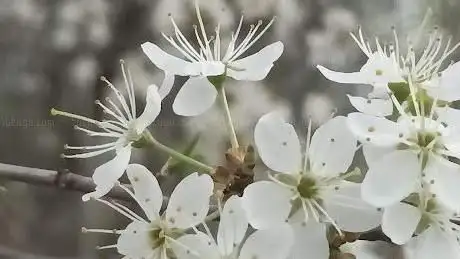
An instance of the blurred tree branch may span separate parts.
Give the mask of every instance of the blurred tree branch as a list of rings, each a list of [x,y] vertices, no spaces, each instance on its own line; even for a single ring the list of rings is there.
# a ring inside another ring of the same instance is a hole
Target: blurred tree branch
[[[32,259],[70,259],[75,257],[56,257],[41,255],[34,254],[21,251],[5,246],[0,245],[0,258],[11,258]]]
[[[56,171],[26,167],[7,164],[0,163],[0,178],[10,181],[22,182],[34,185],[41,185],[55,187],[64,190],[76,191],[86,193],[93,191],[96,186],[91,178],[83,176],[73,173],[66,169],[61,171]],[[106,196],[115,199],[127,201],[132,201],[132,199],[121,187],[116,187]]]

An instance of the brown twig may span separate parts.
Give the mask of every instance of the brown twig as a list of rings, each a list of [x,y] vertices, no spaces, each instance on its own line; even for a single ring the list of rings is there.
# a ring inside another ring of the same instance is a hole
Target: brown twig
[[[87,177],[75,174],[67,170],[57,171],[25,167],[0,163],[0,178],[9,181],[13,181],[22,182],[35,185],[39,185],[50,186],[65,190],[75,191],[83,193],[87,193],[93,191],[96,186],[90,177]],[[127,201],[132,201],[132,199],[121,187],[114,187],[107,196],[108,197],[115,199]]]

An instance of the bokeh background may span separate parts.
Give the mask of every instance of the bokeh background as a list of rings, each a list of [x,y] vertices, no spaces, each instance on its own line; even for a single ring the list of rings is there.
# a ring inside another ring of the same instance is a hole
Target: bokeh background
[[[72,120],[50,117],[49,110],[54,107],[100,119],[102,113],[93,102],[110,94],[99,78],[103,74],[119,87],[123,87],[119,59],[125,59],[133,74],[138,99],[142,104],[147,86],[152,83],[161,84],[163,74],[152,65],[141,51],[140,44],[146,41],[153,41],[167,49],[171,49],[160,33],[172,34],[172,26],[167,14],[171,14],[186,35],[192,35],[192,24],[196,23],[192,0],[0,0],[0,162],[53,170],[67,168],[73,172],[90,176],[95,167],[110,156],[81,160],[64,160],[60,158],[65,143],[76,144],[90,143],[90,139],[72,129]],[[239,136],[247,143],[252,142],[252,129],[260,115],[275,109],[283,110],[296,125],[299,135],[305,135],[307,122],[310,117],[316,126],[328,119],[333,110],[342,115],[352,111],[345,93],[364,93],[369,90],[364,87],[344,86],[329,82],[314,68],[318,63],[342,71],[356,71],[366,59],[347,33],[354,31],[361,25],[367,35],[382,37],[383,41],[391,39],[391,26],[396,26],[402,38],[417,30],[429,7],[434,12],[428,26],[439,25],[446,35],[452,35],[456,41],[460,38],[460,2],[455,0],[424,1],[420,0],[201,0],[201,5],[209,32],[220,22],[224,33],[235,29],[242,13],[245,17],[244,29],[261,19],[267,22],[276,15],[276,23],[251,51],[256,51],[265,45],[280,39],[285,45],[285,52],[266,80],[259,82],[227,82],[231,108]],[[126,220],[100,204],[82,204],[80,193],[5,181],[1,182],[9,191],[0,194],[0,258],[119,258],[115,251],[96,251],[95,246],[115,243],[113,235],[81,234],[81,226],[112,229],[125,227]],[[169,97],[164,101],[162,114],[152,128],[156,138],[173,147],[180,149],[201,132],[196,152],[211,165],[220,163],[228,143],[221,112],[217,106],[200,116],[193,118],[182,118],[174,115],[170,107],[178,89],[185,79],[177,77],[175,88]],[[136,150],[132,161],[145,163],[152,171],[158,171],[167,157],[154,151]],[[168,188],[175,180],[175,175],[160,180]],[[451,58],[457,59],[458,53]]]

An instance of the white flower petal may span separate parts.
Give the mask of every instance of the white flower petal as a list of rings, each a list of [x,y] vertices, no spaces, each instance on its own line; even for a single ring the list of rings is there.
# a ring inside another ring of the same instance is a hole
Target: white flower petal
[[[347,171],[354,157],[357,145],[357,139],[347,127],[347,118],[342,116],[337,116],[327,122],[316,130],[312,137],[310,146],[308,153],[312,172],[315,173],[326,176],[331,176],[338,175]]]
[[[155,66],[162,70],[175,75],[188,76],[194,76],[199,75],[199,70],[193,68],[193,63],[174,56],[167,53],[162,50],[156,45],[150,42],[146,42],[141,45],[143,51]]]
[[[439,121],[446,124],[448,128],[460,129],[460,110],[451,108],[447,106],[445,107],[439,107],[435,108],[435,111],[437,115],[437,121]]]
[[[374,165],[377,162],[383,157],[388,154],[394,151],[394,147],[379,147],[370,144],[366,145],[363,145],[362,148],[363,153],[367,164],[369,168],[370,167]]]
[[[223,255],[230,255],[234,251],[235,247],[239,245],[245,236],[246,232],[248,228],[248,221],[246,215],[246,213],[243,208],[241,198],[235,195],[229,198],[226,202],[224,206],[223,210],[220,216],[220,220],[219,225],[217,236],[217,242],[220,250]]]
[[[119,253],[126,256],[130,258],[147,258],[155,252],[152,248],[149,229],[151,229],[150,224],[138,221],[133,221],[135,222],[130,223],[127,227],[122,233],[119,237],[117,243],[117,249]]]
[[[398,251],[398,247],[383,241],[374,241],[358,240],[351,243],[346,243],[340,247],[341,252],[353,254],[357,259],[392,259],[397,258],[396,256]]]
[[[389,100],[390,98],[388,86],[388,83],[384,83],[382,84],[376,83],[378,84],[374,84],[374,88],[372,90],[368,95],[368,98],[373,99],[378,99]]]
[[[405,82],[399,69],[399,65],[393,59],[381,54],[382,53],[374,52],[369,58],[365,65],[361,68],[360,72],[363,73],[366,79],[366,83],[376,86],[385,86],[391,82]]]
[[[103,196],[109,192],[118,181],[125,171],[129,163],[131,154],[131,146],[129,145],[119,150],[118,149],[116,156],[111,160],[103,164],[96,168],[92,178],[96,185],[96,189],[94,192],[88,193],[82,196],[82,201],[87,201],[91,198],[99,198]]]
[[[456,62],[456,63],[450,66],[443,71],[438,81],[431,87],[427,87],[429,95],[440,100],[451,102],[453,101],[460,100],[460,91],[459,87],[460,77],[460,62]]]
[[[356,135],[359,140],[365,144],[372,144],[378,146],[384,147],[395,146],[400,142],[400,138],[408,136],[408,129],[394,122],[384,118],[368,115],[361,113],[352,113],[348,115],[348,125],[351,131]]]
[[[273,63],[278,60],[282,53],[283,53],[284,47],[283,43],[279,41],[265,47],[258,52],[252,55],[236,61],[230,63],[227,73],[228,76],[238,80],[258,81],[264,79],[270,71],[273,66]]]
[[[294,235],[291,227],[287,224],[282,224],[271,227],[270,229],[259,230],[255,232],[247,238],[242,248],[238,259],[252,259],[256,258],[285,259],[289,255],[292,246],[294,242]]]
[[[198,173],[193,173],[186,177],[179,183],[171,194],[168,206],[166,210],[166,219],[170,225],[170,227],[174,227],[182,229],[186,229],[202,222],[208,213],[210,196],[212,195],[214,186],[211,177],[208,175],[198,175]]]
[[[287,123],[276,113],[270,113],[261,117],[256,125],[254,135],[255,143],[260,157],[265,164],[271,169],[278,172],[289,173],[298,173],[301,168],[301,149],[299,140],[294,128],[291,124]]]
[[[380,117],[388,116],[392,114],[393,112],[393,104],[391,99],[368,99],[356,96],[347,95],[350,101],[350,102],[358,111],[363,113]]]
[[[382,220],[382,231],[391,239],[393,243],[401,245],[404,244],[410,240],[416,229],[422,216],[422,215],[419,209],[411,205],[404,203],[399,203],[385,208]]]
[[[224,74],[226,69],[224,64],[222,62],[218,61],[207,61],[203,62],[199,62],[193,63],[193,65],[194,69],[199,70],[199,74],[202,76],[216,76]]]
[[[335,82],[349,84],[369,84],[375,87],[382,87],[387,88],[386,85],[390,82],[404,82],[404,81],[399,71],[399,67],[392,59],[380,54],[381,53],[376,52],[370,56],[367,62],[363,66],[360,70],[360,72],[344,73],[333,71],[321,66],[316,66],[324,76],[330,80]]]
[[[185,235],[177,239],[176,242],[171,242],[171,247],[178,259],[200,259],[204,258],[209,259],[221,259],[221,256],[217,247],[212,239],[203,233]]]
[[[426,176],[424,179],[430,186],[430,190],[437,195],[438,199],[452,210],[456,211],[460,211],[460,187],[460,166],[441,157],[433,155],[430,155],[426,167],[424,171]]]
[[[176,97],[173,104],[173,109],[176,114],[184,116],[194,116],[199,115],[203,113],[207,110],[213,105],[218,93],[214,85],[208,81],[207,77],[191,77],[182,87]]]
[[[329,244],[326,235],[326,225],[310,221],[307,223],[297,223],[292,225],[294,232],[295,243],[293,249],[293,259],[305,259],[308,254],[308,258],[321,259],[329,259]]]
[[[148,218],[152,221],[159,218],[160,209],[161,209],[163,201],[163,195],[159,184],[155,176],[147,168],[142,165],[138,164],[129,164],[126,171],[130,182],[133,188],[135,196],[139,204],[146,214]]]
[[[360,184],[346,181],[343,181],[338,190],[333,189],[331,195],[323,200],[325,209],[331,218],[335,220],[337,224],[342,230],[350,232],[364,232],[374,228],[380,225],[382,213],[378,211],[377,208],[370,205],[361,198],[361,191]]]
[[[460,250],[457,242],[454,238],[450,239],[439,229],[435,227],[431,227],[426,230],[419,236],[411,241],[411,245],[415,248],[413,252],[413,256],[407,259],[431,259],[435,258],[456,259],[460,258]]]
[[[344,73],[331,70],[324,67],[320,65],[316,66],[322,74],[329,80],[334,82],[346,84],[362,84],[366,83],[366,79],[364,74],[360,72]]]
[[[443,145],[450,151],[450,155],[460,159],[460,110],[451,108],[447,106],[445,107],[439,107],[435,109],[436,113],[438,117],[437,121],[438,121],[446,125],[445,134],[442,134],[442,138],[441,140]]]
[[[162,99],[158,92],[158,87],[155,85],[149,85],[146,96],[146,103],[145,108],[143,112],[135,121],[136,128],[137,134],[142,134],[143,131],[156,119],[159,114],[161,110],[161,101]]]
[[[166,71],[164,71],[165,76],[164,77],[161,87],[158,90],[159,93],[161,97],[161,99],[164,99],[170,92],[174,84],[175,76],[175,75],[170,73]]]
[[[421,174],[421,170],[417,155],[409,151],[395,151],[387,155],[370,167],[363,181],[361,188],[363,199],[375,206],[380,207],[385,207],[395,203],[406,197],[416,189],[420,185],[419,178]]]
[[[260,181],[247,186],[242,197],[242,203],[247,215],[249,223],[256,229],[265,229],[284,222],[288,218],[291,208],[291,203],[290,201],[292,194],[290,190],[270,181]]]

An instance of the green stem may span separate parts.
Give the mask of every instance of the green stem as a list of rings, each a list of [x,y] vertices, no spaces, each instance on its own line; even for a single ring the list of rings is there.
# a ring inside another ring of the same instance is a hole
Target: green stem
[[[230,134],[230,139],[232,147],[233,148],[239,148],[239,145],[234,126],[232,120],[228,103],[224,87],[220,86],[218,89],[219,93],[219,99],[224,109],[226,125],[228,130]]]
[[[193,166],[200,169],[209,174],[211,174],[214,172],[214,168],[185,155],[176,151],[173,149],[164,145],[156,140],[151,134],[149,131],[145,131],[144,135],[149,144],[153,145],[153,146],[169,155],[174,159],[184,162]]]

